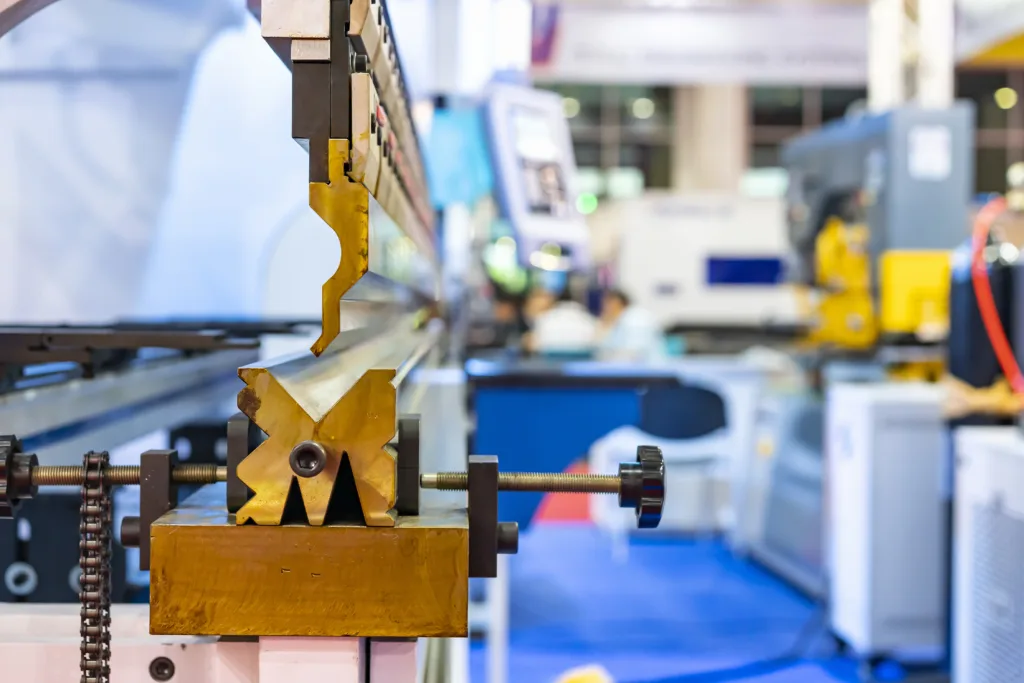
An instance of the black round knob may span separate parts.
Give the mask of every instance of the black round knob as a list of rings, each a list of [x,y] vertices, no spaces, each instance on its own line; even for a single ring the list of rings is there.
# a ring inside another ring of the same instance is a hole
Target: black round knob
[[[637,528],[648,529],[656,528],[661,520],[665,494],[663,454],[659,448],[652,446],[639,446],[637,450],[637,463],[622,463],[619,468],[620,485],[619,502],[620,507],[634,508],[637,519]]]

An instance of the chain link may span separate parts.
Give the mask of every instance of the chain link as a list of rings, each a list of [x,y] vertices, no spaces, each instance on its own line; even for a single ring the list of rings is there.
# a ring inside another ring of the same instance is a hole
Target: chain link
[[[108,478],[106,471],[109,465],[109,455],[105,452],[90,452],[85,455],[83,461],[82,501],[80,511],[80,549],[81,655],[80,659],[81,683],[110,683],[110,558],[112,519],[112,503]]]

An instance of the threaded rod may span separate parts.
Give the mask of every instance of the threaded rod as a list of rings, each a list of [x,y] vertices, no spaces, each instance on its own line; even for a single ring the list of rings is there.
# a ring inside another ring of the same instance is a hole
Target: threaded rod
[[[498,491],[615,494],[620,492],[621,479],[616,475],[526,473],[499,473],[498,478]],[[432,489],[454,491],[465,491],[468,487],[468,475],[464,472],[444,472],[421,475],[421,486],[426,489]]]
[[[32,469],[32,484],[36,486],[79,486],[83,483],[84,471],[81,466],[38,466]],[[226,481],[228,468],[211,464],[185,464],[176,466],[172,470],[173,482],[181,484],[205,484]],[[141,471],[139,466],[112,466],[106,469],[107,484],[116,485],[138,485],[140,481]]]

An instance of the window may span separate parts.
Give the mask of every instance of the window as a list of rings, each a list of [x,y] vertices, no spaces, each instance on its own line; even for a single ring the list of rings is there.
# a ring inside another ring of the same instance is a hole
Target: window
[[[843,118],[853,109],[860,107],[866,107],[867,92],[865,88],[850,89],[826,88],[821,91],[821,119],[823,123]]]
[[[977,193],[1002,192],[1006,190],[1006,173],[1008,166],[1007,150],[1003,148],[979,148],[976,152],[975,176]]]
[[[671,125],[671,89],[633,86],[622,86],[610,90],[617,103],[619,121],[624,128],[637,130],[641,130]]]
[[[599,167],[601,163],[600,145],[597,143],[575,141],[573,146],[575,159],[577,167]]]
[[[774,126],[799,127],[803,125],[804,107],[804,91],[799,88],[773,88],[755,87],[750,90],[750,104],[752,112],[753,126]]]
[[[619,152],[619,166],[637,168],[642,172],[646,187],[663,188],[671,187],[671,164],[669,147],[665,145],[651,144],[623,144]]]
[[[601,87],[582,85],[564,85],[551,88],[563,96],[563,109],[571,127],[584,127],[601,125]]]
[[[974,101],[976,109],[976,120],[978,129],[1006,129],[1008,122],[1008,112],[1016,103],[1016,91],[1009,89],[1009,74],[1005,72],[990,72],[966,70],[958,74],[956,78],[957,97]],[[1007,98],[1012,98],[1012,104]]]
[[[1006,191],[1006,168],[1015,161],[1024,161],[1024,70],[969,70],[960,70],[956,75],[957,96],[975,103],[977,129],[975,141],[976,153],[975,179],[977,192]],[[750,169],[765,169],[780,166],[780,149],[785,142],[800,133],[815,130],[819,125],[842,119],[854,108],[866,107],[867,91],[863,88],[758,88],[750,88],[751,113],[750,156]]]
[[[774,144],[755,144],[750,159],[750,168],[771,168],[781,166],[780,149],[780,145]]]
[[[577,166],[598,173],[604,178],[601,196],[608,193],[608,176],[617,172],[629,174],[635,168],[641,173],[644,187],[671,187],[671,150],[673,117],[672,89],[665,87],[578,85],[558,85],[545,86],[561,95],[573,140]],[[635,180],[618,183],[624,187]]]
[[[1024,103],[1017,101],[1024,92],[1024,71],[1016,70],[983,71],[979,70],[963,70],[956,75],[957,96],[970,100],[975,104],[977,125],[975,167],[975,191],[979,193],[1002,192],[1007,189],[1006,175],[1009,165],[1024,158]]]

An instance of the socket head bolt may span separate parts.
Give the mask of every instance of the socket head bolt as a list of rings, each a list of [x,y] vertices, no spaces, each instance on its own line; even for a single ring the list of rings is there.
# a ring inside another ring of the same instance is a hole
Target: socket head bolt
[[[290,453],[289,462],[293,473],[297,476],[305,478],[311,478],[323,471],[328,459],[328,453],[322,444],[314,441],[303,441],[295,446]]]
[[[23,499],[32,499],[38,488],[32,484],[32,471],[38,464],[37,455],[21,453],[21,442],[12,435],[0,435],[0,518],[13,518],[15,509],[19,501]]]
[[[662,451],[655,446],[638,446],[636,463],[624,463],[619,465],[619,476],[621,483],[619,494],[619,506],[625,508],[635,508],[637,527],[641,529],[650,529],[657,528],[661,520],[665,494],[664,473],[664,461]]]

